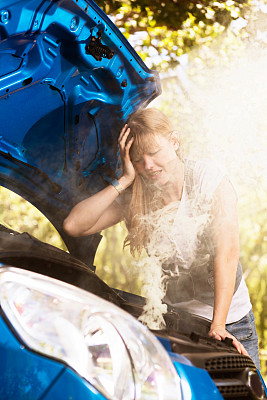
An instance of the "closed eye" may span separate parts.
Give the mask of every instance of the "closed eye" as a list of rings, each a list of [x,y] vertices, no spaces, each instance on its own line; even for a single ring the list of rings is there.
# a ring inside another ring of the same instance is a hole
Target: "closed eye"
[[[142,158],[137,158],[139,159],[135,159],[131,160],[135,163],[138,163],[142,161]]]
[[[160,150],[160,149],[157,150],[153,152],[150,152],[149,155],[152,156],[157,154]]]
[[[143,157],[138,157],[140,158],[136,158],[132,160],[135,164],[138,163],[139,163],[143,161]],[[160,149],[156,150],[157,151],[147,153],[149,156],[153,156],[160,152],[161,149]]]

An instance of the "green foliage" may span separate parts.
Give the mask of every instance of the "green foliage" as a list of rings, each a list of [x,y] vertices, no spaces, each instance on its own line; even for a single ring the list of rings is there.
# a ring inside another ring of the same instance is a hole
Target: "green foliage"
[[[179,62],[177,57],[189,52],[192,48],[198,45],[208,44],[212,43],[213,39],[226,30],[230,25],[232,21],[240,17],[245,18],[251,6],[251,0],[235,1],[216,1],[206,0],[186,1],[170,0],[166,1],[158,0],[136,0],[132,1],[96,0],[97,4],[109,15],[115,20],[115,24],[120,28],[126,37],[133,45],[143,59],[153,56],[153,60],[151,66],[158,69],[166,69],[177,65]]]
[[[138,270],[135,264],[135,261],[131,255],[128,247],[123,249],[123,244],[126,234],[126,229],[123,224],[118,224],[109,228],[102,232],[103,236],[102,240],[100,243],[95,259],[96,271],[97,275],[112,287],[136,294],[141,294],[142,282],[142,271]]]
[[[24,199],[12,192],[1,186],[0,187],[0,196],[1,200],[0,211],[0,223],[3,225],[19,232],[27,232],[42,241],[63,249],[67,250],[59,234],[53,226],[42,213]]]

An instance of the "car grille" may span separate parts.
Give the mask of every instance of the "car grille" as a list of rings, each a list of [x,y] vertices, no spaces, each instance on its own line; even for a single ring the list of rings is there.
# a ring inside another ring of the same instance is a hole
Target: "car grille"
[[[250,392],[247,385],[240,380],[238,375],[247,368],[251,368],[254,372],[255,367],[252,361],[248,357],[240,355],[226,355],[228,356],[215,357],[209,358],[205,360],[204,368],[208,371],[210,375],[224,399],[250,399]]]
[[[244,355],[239,355],[230,354],[222,356],[216,355],[216,356],[205,359],[204,368],[207,370],[224,399],[246,400],[247,399],[266,399],[266,397],[256,368],[252,360],[248,357]]]
[[[205,337],[197,333],[191,333],[190,337],[192,341],[190,346],[177,337],[179,335],[169,335],[171,342],[172,351],[182,355],[191,361],[193,365],[199,368],[204,369],[208,372],[214,383],[224,399],[239,400],[260,400],[267,399],[264,388],[256,367],[252,360],[249,356],[239,354],[233,347],[227,344],[208,337]]]
[[[214,381],[223,398],[226,399],[244,400],[247,399],[253,399],[256,397],[251,397],[251,395],[248,389],[245,385],[232,382],[232,383],[228,382],[226,386],[222,385],[221,382],[218,382]]]
[[[253,362],[249,357],[241,355],[237,355],[229,354],[230,355],[219,357],[215,357],[206,359],[205,364],[205,369],[207,369],[210,374],[214,374],[223,372],[228,371],[237,370],[241,370],[245,368],[250,368],[256,370],[256,368]]]

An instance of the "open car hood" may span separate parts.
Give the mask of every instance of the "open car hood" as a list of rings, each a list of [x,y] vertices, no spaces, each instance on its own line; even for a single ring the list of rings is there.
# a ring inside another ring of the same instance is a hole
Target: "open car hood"
[[[101,9],[92,0],[2,0],[0,18],[0,184],[21,195],[38,208],[54,225],[64,240],[71,254],[91,265],[99,239],[98,234],[87,238],[71,238],[62,230],[62,222],[74,204],[104,187],[119,173],[119,167],[116,163],[117,139],[119,132],[128,116],[137,108],[144,107],[160,93],[159,77],[156,72],[149,70],[121,33]]]

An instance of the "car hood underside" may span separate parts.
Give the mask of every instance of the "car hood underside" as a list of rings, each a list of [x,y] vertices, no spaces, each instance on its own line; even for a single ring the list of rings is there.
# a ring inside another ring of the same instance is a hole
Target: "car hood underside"
[[[83,238],[71,238],[62,230],[62,222],[74,204],[104,187],[121,172],[117,154],[117,140],[119,132],[128,116],[138,108],[144,107],[161,92],[158,74],[149,70],[119,30],[99,7],[91,0],[79,0],[79,4],[73,0],[1,0],[0,41],[0,183],[25,198],[38,208],[52,223],[59,232],[71,253],[88,264],[92,263],[96,249],[100,239],[99,235]]]

